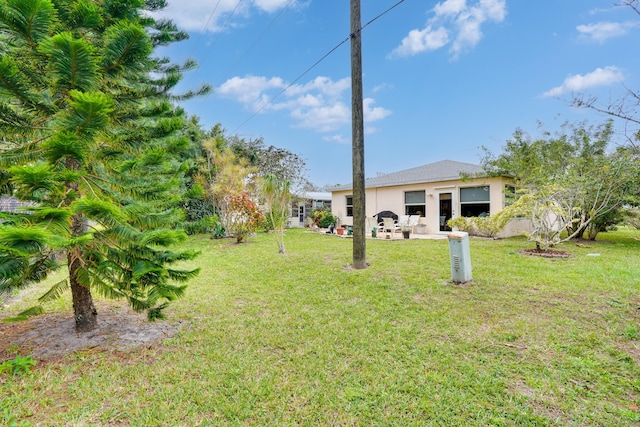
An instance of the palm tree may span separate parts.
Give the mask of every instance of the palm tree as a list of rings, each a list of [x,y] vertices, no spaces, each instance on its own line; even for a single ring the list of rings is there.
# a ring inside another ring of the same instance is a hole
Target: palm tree
[[[38,204],[29,212],[7,215],[0,229],[0,291],[42,280],[50,271],[61,266],[51,255],[65,253],[69,279],[55,284],[40,300],[44,303],[70,287],[77,331],[90,331],[97,325],[97,312],[93,303],[92,289],[108,297],[126,298],[135,310],[147,310],[150,319],[161,317],[167,302],[182,295],[186,286],[171,283],[183,282],[197,274],[197,270],[177,270],[167,267],[177,261],[194,258],[194,252],[171,252],[165,247],[185,239],[184,234],[167,228],[176,222],[172,205],[185,176],[175,156],[182,141],[170,136],[184,125],[184,113],[171,105],[169,92],[179,81],[181,72],[194,65],[177,66],[151,56],[153,47],[186,37],[169,22],[157,22],[144,15],[137,2],[79,2],[68,0],[5,0],[0,5],[0,45],[5,53],[0,60],[0,168],[4,168],[17,197]],[[164,1],[148,0],[148,8],[164,7]],[[25,316],[43,312],[39,306],[24,312]]]
[[[284,242],[285,226],[288,219],[291,200],[290,183],[288,180],[279,180],[274,174],[270,174],[263,177],[262,191],[267,207],[267,216],[274,229],[277,245],[278,243],[279,253],[286,253]]]

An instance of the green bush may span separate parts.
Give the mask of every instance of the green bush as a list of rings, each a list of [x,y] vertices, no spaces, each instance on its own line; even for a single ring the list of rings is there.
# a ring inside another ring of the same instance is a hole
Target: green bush
[[[186,216],[187,221],[195,223],[207,217],[213,216],[215,214],[213,205],[209,199],[203,198],[188,199],[184,204],[184,208]]]
[[[188,221],[184,223],[182,227],[187,235],[191,235],[208,233],[213,231],[217,224],[219,224],[219,219],[217,215],[207,216],[199,220],[195,221]]]
[[[316,225],[321,228],[329,228],[330,225],[333,224],[337,226],[337,219],[331,212],[322,210],[323,209],[318,209],[312,212],[311,217]]]
[[[447,223],[452,229],[455,228],[460,231],[468,232],[471,235],[490,237],[495,237],[507,224],[510,218],[508,215],[502,215],[499,213],[495,215],[483,217],[458,217],[448,220]]]
[[[452,229],[456,229],[460,231],[467,232],[472,235],[473,228],[473,224],[470,217],[457,217],[456,218],[452,218],[447,221],[447,225]]]

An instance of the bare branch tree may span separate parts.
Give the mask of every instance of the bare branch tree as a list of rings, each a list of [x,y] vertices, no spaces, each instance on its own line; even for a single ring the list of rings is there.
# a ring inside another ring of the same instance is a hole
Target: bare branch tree
[[[622,120],[624,122],[624,134],[629,143],[636,148],[640,138],[640,92],[631,88],[624,86],[626,93],[621,99],[607,103],[603,103],[597,96],[587,96],[583,94],[573,95],[571,105],[575,107],[583,108],[587,108],[602,114]],[[640,16],[640,0],[625,0],[615,5],[631,8],[636,14]]]

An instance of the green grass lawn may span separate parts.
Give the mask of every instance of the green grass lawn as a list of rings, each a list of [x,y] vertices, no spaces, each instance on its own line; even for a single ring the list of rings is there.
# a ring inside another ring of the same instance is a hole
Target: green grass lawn
[[[291,229],[286,236],[287,255],[278,254],[273,235],[262,234],[239,246],[231,240],[212,240],[204,236],[190,239],[189,245],[203,252],[191,265],[201,266],[201,275],[190,283],[187,296],[168,308],[169,322],[183,322],[178,334],[162,344],[129,352],[78,352],[53,363],[39,363],[28,376],[0,376],[0,389],[5,419],[20,425],[68,426],[111,425],[152,426],[524,426],[634,426],[640,423],[640,245],[639,232],[623,231],[600,234],[601,241],[560,246],[575,255],[567,259],[530,258],[517,252],[533,245],[520,238],[500,240],[474,239],[470,241],[474,282],[463,285],[452,285],[447,241],[418,240],[402,241],[368,240],[368,270],[350,269],[352,240]],[[53,309],[69,309],[67,301]],[[14,314],[9,306],[1,316]]]

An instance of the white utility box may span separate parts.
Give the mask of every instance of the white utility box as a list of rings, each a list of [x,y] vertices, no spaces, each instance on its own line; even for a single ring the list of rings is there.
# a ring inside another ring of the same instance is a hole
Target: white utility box
[[[448,237],[450,256],[452,278],[454,283],[464,283],[472,280],[472,271],[470,255],[469,236],[467,232],[456,232],[449,233]]]

